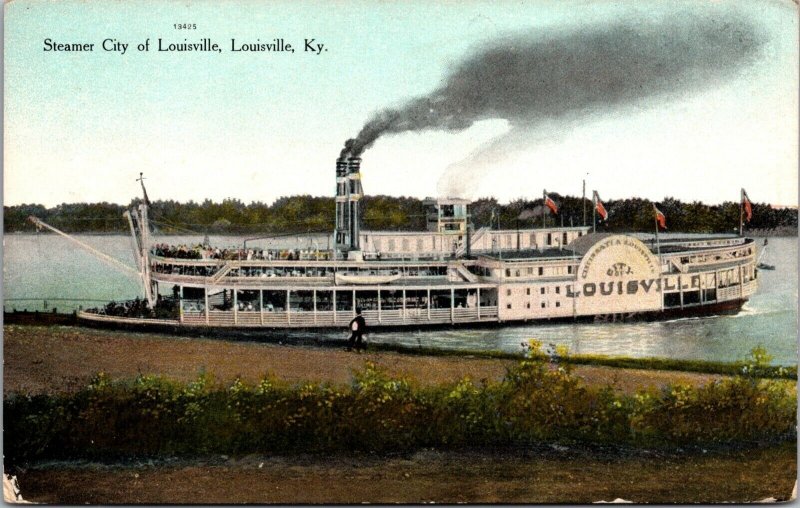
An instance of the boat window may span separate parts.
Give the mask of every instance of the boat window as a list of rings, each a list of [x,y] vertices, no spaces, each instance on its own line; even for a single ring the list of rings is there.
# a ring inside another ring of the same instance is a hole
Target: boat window
[[[698,290],[696,291],[688,291],[684,293],[683,297],[683,301],[684,305],[700,304],[700,291]]]
[[[541,276],[543,275],[544,271],[543,272],[543,267],[538,267],[538,275]]]
[[[540,294],[544,295],[546,291],[546,288],[545,287],[541,287],[540,290]]]
[[[673,307],[680,306],[680,293],[664,293],[664,307]]]

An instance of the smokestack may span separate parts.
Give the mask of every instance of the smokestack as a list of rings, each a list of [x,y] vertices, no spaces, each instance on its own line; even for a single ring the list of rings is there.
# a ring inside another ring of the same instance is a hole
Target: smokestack
[[[336,193],[335,202],[336,206],[335,227],[334,237],[336,250],[347,250],[350,244],[349,237],[350,228],[349,223],[349,205],[348,201],[349,193],[349,185],[347,175],[348,164],[345,156],[343,155],[336,160]]]
[[[350,237],[350,250],[360,250],[360,232],[359,228],[360,218],[360,209],[359,202],[362,196],[362,189],[360,177],[360,170],[361,158],[352,156],[348,158],[348,198]]]
[[[342,177],[346,176],[347,172],[347,162],[345,157],[339,157],[336,161],[336,177]]]
[[[361,159],[350,155],[348,151],[344,151],[336,161],[336,210],[335,243],[337,251],[346,252],[360,249],[359,229],[360,215],[359,202],[363,194],[360,177],[360,169]]]
[[[352,174],[353,173],[360,173],[360,166],[362,159],[359,157],[352,156],[348,158],[348,172]]]

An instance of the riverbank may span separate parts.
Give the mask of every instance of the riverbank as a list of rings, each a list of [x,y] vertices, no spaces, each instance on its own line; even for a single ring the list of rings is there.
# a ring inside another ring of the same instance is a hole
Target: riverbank
[[[137,459],[138,453],[123,461],[85,462],[70,454],[61,461],[43,459],[6,465],[8,472],[18,475],[23,496],[30,501],[65,503],[236,503],[477,502],[587,502],[622,498],[638,502],[691,502],[750,501],[771,497],[787,499],[796,475],[794,443],[724,445],[650,448],[563,442],[537,445],[422,448],[401,453],[340,451],[336,453],[275,452],[236,455],[225,452],[153,456],[152,460]],[[463,377],[497,383],[520,361],[503,358],[410,355],[382,350],[359,354],[338,349],[192,338],[79,328],[8,325],[4,327],[5,392],[71,395],[86,387],[97,372],[103,371],[109,379],[130,379],[152,375],[186,383],[204,373],[225,391],[236,378],[253,385],[265,376],[292,385],[309,382],[352,386],[354,371],[362,371],[368,361],[391,376],[407,376],[423,387],[454,383]],[[729,377],[721,375],[577,365],[573,371],[589,389],[609,386],[622,396],[675,383],[698,387]]]
[[[349,385],[354,370],[361,369],[367,360],[385,369],[392,375],[408,375],[423,384],[430,385],[456,381],[462,378],[499,380],[516,360],[509,358],[482,358],[474,356],[432,356],[403,354],[390,351],[346,352],[342,338],[342,348],[321,348],[252,342],[241,342],[102,330],[78,327],[5,325],[4,330],[4,393],[72,393],[86,386],[99,371],[113,378],[131,378],[141,374],[162,376],[172,380],[186,382],[196,379],[200,372],[211,374],[217,383],[228,384],[238,377],[246,382],[257,383],[266,373],[289,383],[307,381]],[[613,385],[615,389],[628,393],[644,388],[672,383],[704,384],[723,375],[660,370],[626,369],[594,365],[576,365],[573,372],[589,384]]]

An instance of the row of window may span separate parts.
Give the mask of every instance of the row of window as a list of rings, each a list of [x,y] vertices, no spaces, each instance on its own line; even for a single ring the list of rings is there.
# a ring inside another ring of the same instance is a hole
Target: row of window
[[[400,247],[399,252],[411,252],[411,240],[408,238],[402,238],[399,242]],[[393,252],[398,251],[398,241],[394,238],[389,238],[385,247],[387,252]],[[375,251],[382,251],[384,246],[382,239],[378,237],[374,237],[372,240],[372,245]],[[455,248],[458,244],[457,239],[453,238],[449,242],[445,242],[442,239],[439,243],[441,248]],[[421,252],[425,250],[425,243],[424,238],[417,238],[415,244],[415,252]],[[431,250],[437,250],[437,246],[436,235],[431,238],[432,244]]]
[[[541,302],[540,306],[542,307],[540,308],[546,308],[547,306],[547,302]],[[561,306],[561,302],[556,300],[555,304],[555,308],[556,306],[557,308]],[[526,308],[529,309],[531,308],[531,304],[530,302],[526,302]],[[512,309],[512,305],[511,303],[507,303],[506,308],[508,309]]]
[[[538,267],[516,268],[518,269],[507,268],[505,271],[505,277],[520,277],[524,274],[528,276],[534,275],[535,269],[538,276],[544,276],[544,267],[540,266]],[[562,275],[564,271],[564,266],[557,266],[551,268],[549,275]],[[566,274],[573,274],[575,266],[571,265],[566,265]]]
[[[545,239],[545,246],[564,246],[568,244],[570,240],[568,231],[560,234],[556,233],[547,233]],[[492,237],[493,244],[497,245],[501,243],[508,248],[513,248],[517,246],[516,243],[521,241],[520,235],[507,234],[503,235],[497,235],[497,234]],[[536,248],[538,244],[536,233],[529,233],[529,246],[532,248]],[[584,233],[578,232],[576,237],[581,237]]]
[[[679,259],[682,264],[699,263],[705,263],[711,261],[720,261],[728,259],[732,259],[751,255],[753,252],[752,246],[745,249],[740,249],[733,251],[720,254],[716,254],[683,256]]]
[[[540,295],[544,295],[548,293],[548,287],[540,287]],[[555,286],[554,288],[555,294],[561,294],[560,291],[560,286]],[[532,288],[526,288],[526,295],[531,295]],[[507,291],[507,296],[511,296],[512,294],[512,289],[508,288],[510,289],[505,290]]]

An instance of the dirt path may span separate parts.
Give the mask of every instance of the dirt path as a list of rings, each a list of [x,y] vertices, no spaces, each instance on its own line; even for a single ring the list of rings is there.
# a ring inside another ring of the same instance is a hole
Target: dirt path
[[[752,451],[664,456],[641,454],[630,457],[576,451],[530,450],[526,451],[454,452],[423,451],[406,457],[384,458],[372,456],[348,457],[263,457],[251,456],[236,460],[198,461],[185,465],[120,467],[107,466],[57,467],[30,469],[18,475],[24,499],[37,502],[66,504],[199,503],[224,504],[249,503],[461,503],[584,503],[621,498],[640,503],[686,503],[747,502],[772,497],[786,499],[790,494],[796,477],[795,448],[791,444],[779,447]]]
[[[418,356],[388,352],[351,353],[342,349],[289,346],[251,342],[240,342],[111,331],[74,327],[51,327],[8,325],[4,327],[4,389],[6,393],[15,392],[32,393],[74,391],[86,385],[95,373],[102,371],[115,378],[130,378],[139,374],[156,374],[183,381],[195,379],[202,370],[212,374],[217,381],[227,383],[238,377],[254,384],[267,372],[292,383],[306,380],[341,384],[350,382],[352,371],[363,367],[366,360],[372,361],[395,373],[407,374],[421,383],[439,383],[455,381],[466,376],[476,380],[501,378],[512,361],[475,358]],[[619,389],[630,392],[645,386],[658,386],[670,382],[704,383],[718,376],[703,374],[587,366],[575,366],[575,372],[591,383],[613,383]]]

